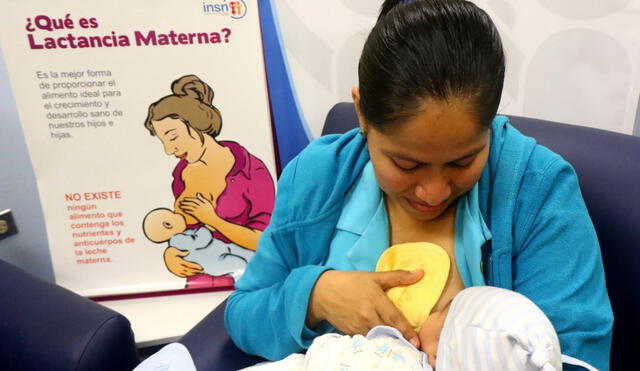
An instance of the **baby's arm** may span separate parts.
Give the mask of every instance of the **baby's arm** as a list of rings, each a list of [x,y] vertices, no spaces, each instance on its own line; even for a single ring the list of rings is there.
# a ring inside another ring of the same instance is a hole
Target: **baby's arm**
[[[183,232],[177,234],[172,237],[169,242],[169,245],[181,250],[193,251],[199,249],[207,247],[213,239],[212,233],[207,229],[203,227],[194,230],[187,230]]]
[[[211,231],[206,226],[198,228],[193,236],[194,240],[194,245],[196,249],[201,249],[207,247],[214,239]]]

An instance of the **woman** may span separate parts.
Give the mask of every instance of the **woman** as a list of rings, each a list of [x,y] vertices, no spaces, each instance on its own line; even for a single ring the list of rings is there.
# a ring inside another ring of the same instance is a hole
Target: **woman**
[[[306,347],[320,334],[336,330],[350,335],[363,334],[376,325],[397,327],[406,339],[419,346],[416,333],[383,293],[386,288],[413,283],[421,278],[421,271],[372,273],[379,256],[388,246],[404,242],[427,241],[443,246],[454,264],[436,310],[446,304],[462,287],[489,285],[515,290],[529,298],[545,312],[557,330],[563,353],[583,360],[603,370],[608,369],[612,316],[604,281],[604,273],[597,239],[579,190],[575,174],[569,163],[511,127],[505,117],[496,116],[504,79],[504,55],[499,35],[487,14],[465,0],[385,1],[379,19],[366,40],[359,63],[359,86],[352,93],[361,128],[339,136],[322,137],[305,149],[282,173],[272,221],[260,240],[260,248],[227,304],[225,319],[231,337],[242,350],[275,360]]]
[[[231,141],[219,141],[215,139],[222,129],[222,119],[219,110],[212,105],[214,93],[210,87],[196,76],[188,74],[173,82],[171,87],[173,93],[150,105],[145,127],[162,142],[166,154],[174,156],[180,160],[173,171],[173,191],[175,198],[175,211],[184,215],[190,228],[196,228],[204,224],[214,231],[214,237],[226,243],[232,242],[247,249],[256,251],[258,239],[270,220],[275,192],[272,178],[263,162],[251,154],[239,144]],[[184,259],[189,253],[169,246],[164,253],[164,259],[168,269],[178,277],[188,277],[188,287],[214,285],[212,276],[201,274],[203,270],[200,265]]]

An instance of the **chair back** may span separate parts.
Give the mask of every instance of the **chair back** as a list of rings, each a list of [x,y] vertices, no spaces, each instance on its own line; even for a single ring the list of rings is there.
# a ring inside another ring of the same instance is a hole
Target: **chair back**
[[[130,323],[123,315],[52,283],[43,280],[0,259],[0,281],[4,285],[0,291],[0,370],[19,371],[43,370],[108,371],[131,370],[139,363],[139,359]]]

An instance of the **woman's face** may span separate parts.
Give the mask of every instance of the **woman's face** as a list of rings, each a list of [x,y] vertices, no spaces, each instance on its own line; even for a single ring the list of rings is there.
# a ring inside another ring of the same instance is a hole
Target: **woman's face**
[[[420,221],[430,221],[438,218],[459,197],[471,189],[479,179],[488,157],[490,141],[490,130],[480,125],[472,114],[463,100],[452,99],[451,101],[426,100],[417,113],[388,133],[383,133],[368,125],[360,118],[361,128],[366,134],[371,159],[379,185],[386,195],[387,203],[405,212],[414,219]]]
[[[190,163],[197,162],[203,155],[205,148],[204,143],[194,130],[189,130],[185,123],[178,119],[168,117],[161,120],[151,122],[156,135],[162,143],[166,154],[175,156],[180,159],[184,159]]]

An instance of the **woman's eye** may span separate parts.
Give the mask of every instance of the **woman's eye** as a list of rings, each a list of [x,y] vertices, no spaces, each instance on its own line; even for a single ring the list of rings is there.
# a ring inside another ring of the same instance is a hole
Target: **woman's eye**
[[[420,164],[418,163],[413,162],[409,161],[395,159],[391,159],[395,165],[395,166],[404,171],[410,171],[414,170],[418,168]]]
[[[450,163],[452,167],[459,168],[465,168],[469,166],[473,163],[474,158],[469,158],[461,161],[458,161]]]

